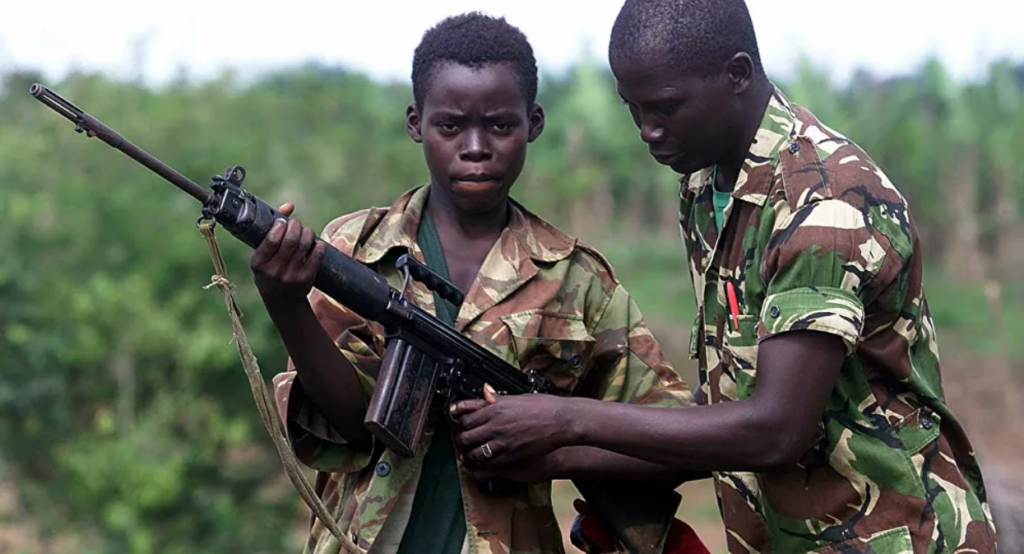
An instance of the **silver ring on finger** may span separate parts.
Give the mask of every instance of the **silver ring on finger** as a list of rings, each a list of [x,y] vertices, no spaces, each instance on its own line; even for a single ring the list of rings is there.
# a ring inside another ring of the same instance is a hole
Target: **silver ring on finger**
[[[493,457],[493,453],[490,446],[489,447],[489,443],[485,443],[481,448],[483,455],[487,458],[491,458]]]

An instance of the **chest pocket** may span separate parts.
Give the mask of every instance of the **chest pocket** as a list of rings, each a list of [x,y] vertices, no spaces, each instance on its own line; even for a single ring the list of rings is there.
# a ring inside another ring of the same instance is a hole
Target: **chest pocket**
[[[759,319],[757,315],[748,314],[738,316],[738,327],[735,327],[731,316],[725,327],[723,336],[721,340],[721,370],[728,375],[723,375],[721,381],[724,387],[727,383],[735,385],[735,390],[723,390],[722,393],[731,399],[741,400],[749,397],[753,394],[756,377],[756,371],[758,350],[756,329]]]
[[[552,384],[563,391],[571,393],[589,368],[595,340],[589,333],[582,318],[576,315],[538,310],[530,310],[505,316],[500,319],[509,330],[516,360],[523,371],[533,370],[551,380]]]

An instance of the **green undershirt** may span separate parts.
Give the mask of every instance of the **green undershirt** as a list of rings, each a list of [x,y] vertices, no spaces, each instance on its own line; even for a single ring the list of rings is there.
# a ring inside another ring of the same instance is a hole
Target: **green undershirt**
[[[724,221],[724,210],[727,207],[731,197],[731,192],[724,192],[719,190],[716,185],[717,171],[717,164],[713,169],[711,180],[713,195],[713,201],[716,229],[720,234]]]
[[[460,554],[466,534],[465,515],[451,429],[447,417],[436,417],[434,435],[425,457],[408,523],[398,553],[403,554]],[[438,232],[430,215],[425,209],[416,240],[423,252],[426,265],[445,279],[449,279],[447,266]],[[434,299],[438,319],[453,327],[459,312],[455,306],[441,298],[435,292]]]

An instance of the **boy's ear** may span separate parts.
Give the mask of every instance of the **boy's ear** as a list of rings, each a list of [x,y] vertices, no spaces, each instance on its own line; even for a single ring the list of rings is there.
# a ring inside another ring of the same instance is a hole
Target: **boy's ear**
[[[538,138],[543,131],[545,122],[545,116],[543,108],[540,104],[534,104],[530,111],[529,118],[529,129],[528,142],[532,142]]]
[[[408,105],[406,113],[406,129],[407,133],[414,142],[418,143],[422,143],[421,124],[420,114],[414,101]]]

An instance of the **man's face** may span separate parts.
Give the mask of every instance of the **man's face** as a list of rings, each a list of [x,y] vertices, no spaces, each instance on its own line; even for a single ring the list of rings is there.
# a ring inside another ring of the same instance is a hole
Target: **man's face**
[[[411,105],[407,117],[407,127],[412,138],[423,145],[424,155],[434,184],[442,189],[458,208],[473,213],[487,212],[506,200],[510,189],[522,171],[526,158],[527,144],[539,136],[543,121],[543,113],[538,106],[529,107],[514,73],[507,64],[489,64],[477,69],[450,63],[436,68],[420,112]]]
[[[698,72],[679,69],[679,65],[660,61],[655,56],[648,60],[612,60],[612,69],[617,82],[617,91],[627,105],[644,141],[655,160],[681,174],[691,173],[711,166],[733,151],[740,122],[732,81],[724,70],[718,75],[708,77]]]

